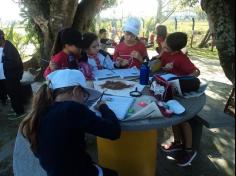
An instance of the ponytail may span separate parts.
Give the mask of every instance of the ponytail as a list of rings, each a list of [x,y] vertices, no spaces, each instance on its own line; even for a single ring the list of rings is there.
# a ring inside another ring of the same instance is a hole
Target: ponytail
[[[38,131],[41,119],[41,118],[45,112],[46,113],[50,107],[53,103],[54,102],[52,94],[49,88],[48,89],[48,85],[44,84],[38,91],[34,97],[33,100],[32,109],[28,116],[24,119],[20,125],[20,131],[24,137],[28,139],[29,143],[30,143],[31,149],[34,153],[37,151],[38,144],[37,139]]]

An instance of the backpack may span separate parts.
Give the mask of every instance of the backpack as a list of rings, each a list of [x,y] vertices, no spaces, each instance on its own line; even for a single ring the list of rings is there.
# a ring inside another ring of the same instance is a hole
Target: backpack
[[[159,75],[154,75],[152,79],[150,90],[150,92],[158,101],[162,101],[167,102],[169,100],[173,99],[172,88],[171,84],[166,80]]]

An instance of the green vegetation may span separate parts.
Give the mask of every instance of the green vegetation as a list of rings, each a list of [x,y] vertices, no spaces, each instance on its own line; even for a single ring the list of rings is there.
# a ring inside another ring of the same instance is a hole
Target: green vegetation
[[[187,33],[189,37],[188,46],[188,53],[189,55],[201,58],[212,59],[219,59],[217,50],[214,46],[213,52],[211,49],[212,48],[211,45],[212,40],[209,41],[208,46],[210,47],[206,48],[198,48],[198,46],[206,33],[209,27],[207,21],[196,21],[195,25],[195,29],[193,41],[193,45],[192,49],[190,46],[192,33],[192,22],[190,21],[180,21],[179,23],[178,21],[178,26],[177,31],[183,32]],[[168,27],[168,32],[170,33],[175,31],[174,26],[175,28],[175,24],[174,20],[169,20],[163,24]]]

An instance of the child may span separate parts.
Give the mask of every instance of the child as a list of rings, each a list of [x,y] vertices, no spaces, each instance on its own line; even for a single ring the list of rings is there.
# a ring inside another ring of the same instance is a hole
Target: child
[[[9,120],[13,120],[21,118],[25,115],[25,112],[23,104],[21,95],[22,95],[21,89],[21,85],[20,80],[22,79],[23,73],[23,64],[20,56],[19,53],[13,44],[9,41],[5,39],[4,33],[1,29],[0,32],[0,89],[1,99],[3,104],[5,104],[6,103],[7,95],[10,97],[11,105],[14,112],[8,114],[8,118]]]
[[[164,46],[167,35],[167,27],[164,25],[157,25],[156,30],[157,36],[156,41],[158,45],[157,49],[156,49],[159,54],[160,56],[163,51]]]
[[[100,29],[99,32],[99,37],[102,50],[106,50],[107,47],[112,45],[113,43],[113,41],[107,38],[107,30],[105,29]]]
[[[82,55],[83,61],[89,62],[88,63],[90,66],[92,71],[104,69],[114,69],[114,64],[112,60],[110,55],[106,52],[100,49],[100,44],[99,39],[97,35],[93,33],[85,33],[83,36],[83,44],[85,53],[83,53],[83,57]]]
[[[96,107],[101,113],[102,117],[97,116],[85,106],[87,100],[93,100],[99,98],[95,95],[100,95],[94,90],[86,87],[86,81],[84,76],[81,71],[65,69],[56,71],[48,75],[49,85],[43,85],[34,97],[31,113],[22,121],[20,128],[21,132],[25,138],[27,138],[36,157],[38,157],[41,165],[48,175],[56,176],[61,175],[75,176],[79,175],[84,176],[96,176],[100,175],[109,176],[117,176],[117,173],[111,170],[100,167],[94,163],[86,151],[85,137],[85,133],[89,133],[101,137],[113,140],[120,138],[121,128],[115,114],[108,107],[104,102],[99,101]]]
[[[190,75],[196,76],[196,77],[200,75],[200,71],[199,70],[190,60],[187,56],[182,53],[181,49],[186,46],[187,42],[187,34],[179,32],[178,32],[171,34],[167,37],[166,42],[166,46],[169,52],[165,52],[162,56],[161,60],[163,69],[167,72],[175,74],[179,76],[183,76]],[[167,153],[171,153],[179,151],[181,151],[181,153],[177,158],[177,164],[182,167],[188,166],[196,156],[198,152],[194,150],[192,144],[192,128],[189,122],[185,122],[181,124],[176,126],[172,127],[174,135],[174,142],[168,145],[163,145],[161,149]]]
[[[60,31],[57,36],[53,51],[53,56],[47,69],[45,70],[44,75],[46,79],[47,75],[56,70],[69,68],[70,69],[79,69],[83,70],[83,72],[87,79],[91,79],[92,78],[92,74],[90,70],[90,69],[86,63],[80,63],[80,61],[79,61],[82,48],[82,34],[78,31],[72,28],[67,28]]]
[[[187,55],[183,54],[184,53],[180,50],[183,48],[187,45],[187,34],[179,32],[177,32],[169,35],[166,40],[166,47],[165,45],[166,51],[162,53],[161,60],[161,66],[164,71],[174,74],[178,76],[185,76],[190,75],[198,77],[200,75],[200,71],[199,70],[190,60]]]
[[[124,41],[123,41],[116,47],[114,55],[114,59],[116,62],[116,66],[120,68],[130,68],[135,66],[138,68],[140,68],[145,59],[148,58],[147,50],[144,44],[137,39],[138,35],[140,31],[141,24],[139,20],[139,19],[132,17],[128,19],[124,25],[124,30],[125,34],[124,37]]]

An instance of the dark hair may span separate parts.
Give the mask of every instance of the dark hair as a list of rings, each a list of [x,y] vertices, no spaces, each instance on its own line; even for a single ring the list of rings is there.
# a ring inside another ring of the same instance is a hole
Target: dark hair
[[[89,33],[85,33],[83,36],[83,47],[84,49],[88,49],[93,42],[97,40],[98,40],[98,36],[94,33],[88,32]]]
[[[168,36],[166,40],[166,43],[169,48],[173,51],[178,51],[185,47],[187,44],[187,40],[188,38],[186,33],[180,32],[176,32],[174,33],[173,33],[169,35]]]
[[[164,25],[158,25],[156,28],[157,36],[159,36],[165,38],[166,38],[167,34],[167,27]]]
[[[61,51],[67,43],[69,45],[74,45],[79,48],[82,48],[83,44],[82,43],[82,34],[78,31],[76,29],[70,28],[66,28],[58,32],[55,43],[54,42],[53,52],[52,54],[54,55]]]
[[[103,28],[104,29],[100,29],[99,32],[99,34],[103,34],[103,33],[107,32],[107,30]]]

